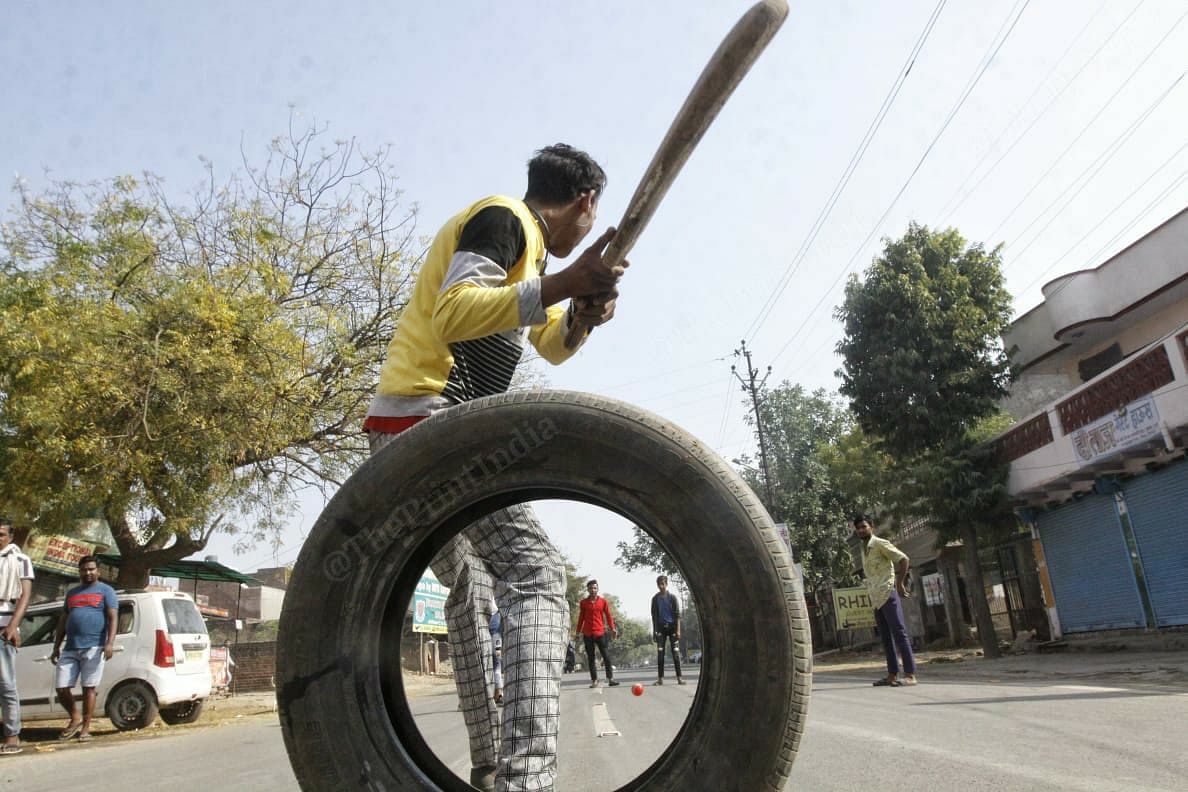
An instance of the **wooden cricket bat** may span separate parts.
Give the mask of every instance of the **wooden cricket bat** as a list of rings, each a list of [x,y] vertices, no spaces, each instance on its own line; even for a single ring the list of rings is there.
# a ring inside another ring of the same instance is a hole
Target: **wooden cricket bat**
[[[603,256],[612,267],[622,262],[654,214],[660,202],[692,152],[728,98],[781,26],[788,13],[787,0],[763,0],[751,7],[735,25],[720,45],[701,74],[671,125],[635,191]],[[573,348],[588,330],[584,324],[575,321],[566,337],[566,348]]]

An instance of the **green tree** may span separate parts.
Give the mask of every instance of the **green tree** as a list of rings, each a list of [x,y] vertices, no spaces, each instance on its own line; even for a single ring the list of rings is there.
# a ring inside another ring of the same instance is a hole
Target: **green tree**
[[[674,580],[683,581],[681,573],[673,560],[649,534],[639,526],[632,526],[632,538],[630,542],[620,541],[616,543],[619,554],[614,563],[627,571],[650,570],[659,575],[663,574]]]
[[[250,543],[275,532],[300,487],[336,487],[367,452],[360,428],[385,351],[415,272],[414,211],[401,209],[386,152],[362,153],[353,141],[324,142],[324,128],[274,139],[264,164],[219,180],[208,164],[204,187],[180,203],[153,174],[92,184],[56,183],[40,195],[16,185],[17,204],[0,231],[0,482],[0,501],[40,530],[61,530],[76,516],[97,513],[107,520],[123,560],[118,584],[144,585],[150,568],[201,551],[215,530],[238,533]]]
[[[849,498],[852,512],[882,513],[896,499],[900,484],[894,469],[894,461],[879,444],[864,432],[860,426],[852,424],[836,443],[820,449],[820,457],[828,469],[835,486]]]
[[[830,465],[836,449],[850,430],[853,422],[845,406],[822,388],[808,394],[802,386],[786,382],[764,391],[759,409],[766,437],[774,500],[772,518],[788,525],[790,541],[796,549],[805,574],[806,587],[815,592],[825,580],[846,581],[852,577],[853,564],[846,540],[850,532],[848,516],[854,508],[854,494],[840,486]],[[742,475],[756,492],[762,491],[761,474],[746,456],[735,461],[742,467]],[[754,417],[748,413],[748,422],[754,427]]]
[[[656,650],[652,635],[650,623],[641,620],[624,617],[618,620],[620,632],[619,638],[615,641],[613,658],[616,664],[637,666],[646,661],[654,658]]]
[[[927,515],[943,539],[961,538],[979,638],[986,657],[1000,654],[984,591],[978,551],[979,529],[990,530],[1002,524],[1005,511],[1005,468],[982,444],[981,428],[994,419],[999,402],[1007,393],[1013,372],[1000,339],[1011,321],[1011,299],[1001,271],[1001,247],[987,252],[982,245],[969,245],[954,228],[937,233],[913,223],[902,238],[888,241],[883,252],[866,271],[864,281],[852,278],[847,285],[844,304],[836,311],[846,330],[837,348],[844,360],[841,392],[848,397],[859,425],[894,460],[901,486],[893,505],[900,516]]]

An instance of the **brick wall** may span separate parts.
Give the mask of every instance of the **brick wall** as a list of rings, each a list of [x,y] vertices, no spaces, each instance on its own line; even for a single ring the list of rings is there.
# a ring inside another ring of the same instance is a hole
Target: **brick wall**
[[[235,692],[258,691],[274,689],[275,660],[276,656],[276,641],[231,645],[231,656],[235,663],[232,685]]]

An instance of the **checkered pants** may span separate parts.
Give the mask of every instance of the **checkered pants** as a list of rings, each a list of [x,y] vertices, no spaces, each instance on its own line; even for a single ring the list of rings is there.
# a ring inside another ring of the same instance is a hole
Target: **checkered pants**
[[[469,737],[472,766],[497,766],[496,788],[498,792],[552,792],[555,786],[560,684],[569,618],[563,561],[528,504],[518,504],[499,510],[468,527],[445,546],[429,565],[441,583],[451,588],[445,606],[455,680]],[[504,697],[502,713],[493,701],[492,641],[489,628],[492,596],[502,614]],[[372,453],[388,444],[396,435],[373,433],[369,435]]]

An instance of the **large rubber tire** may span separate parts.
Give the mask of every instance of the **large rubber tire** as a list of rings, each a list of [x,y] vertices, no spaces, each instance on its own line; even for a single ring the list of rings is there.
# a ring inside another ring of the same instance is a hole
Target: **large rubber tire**
[[[804,601],[789,554],[763,507],[749,488],[722,459],[673,424],[624,403],[583,393],[535,391],[490,397],[453,408],[419,424],[365,463],[328,504],[303,546],[288,587],[279,628],[277,658],[278,706],[286,747],[298,782],[304,790],[380,789],[469,790],[426,746],[414,723],[404,695],[399,660],[401,627],[417,580],[444,542],[477,518],[511,503],[552,497],[587,502],[613,510],[648,530],[680,567],[697,599],[706,658],[688,717],[670,747],[626,790],[783,790],[789,775],[807,714],[811,676],[811,642]]]
[[[136,680],[122,684],[110,693],[105,704],[106,714],[114,726],[121,731],[147,728],[158,716],[158,704],[155,692],[150,685],[142,681]]]
[[[160,710],[160,717],[167,725],[177,725],[196,723],[202,714],[205,700],[199,699],[194,701],[183,702]]]

